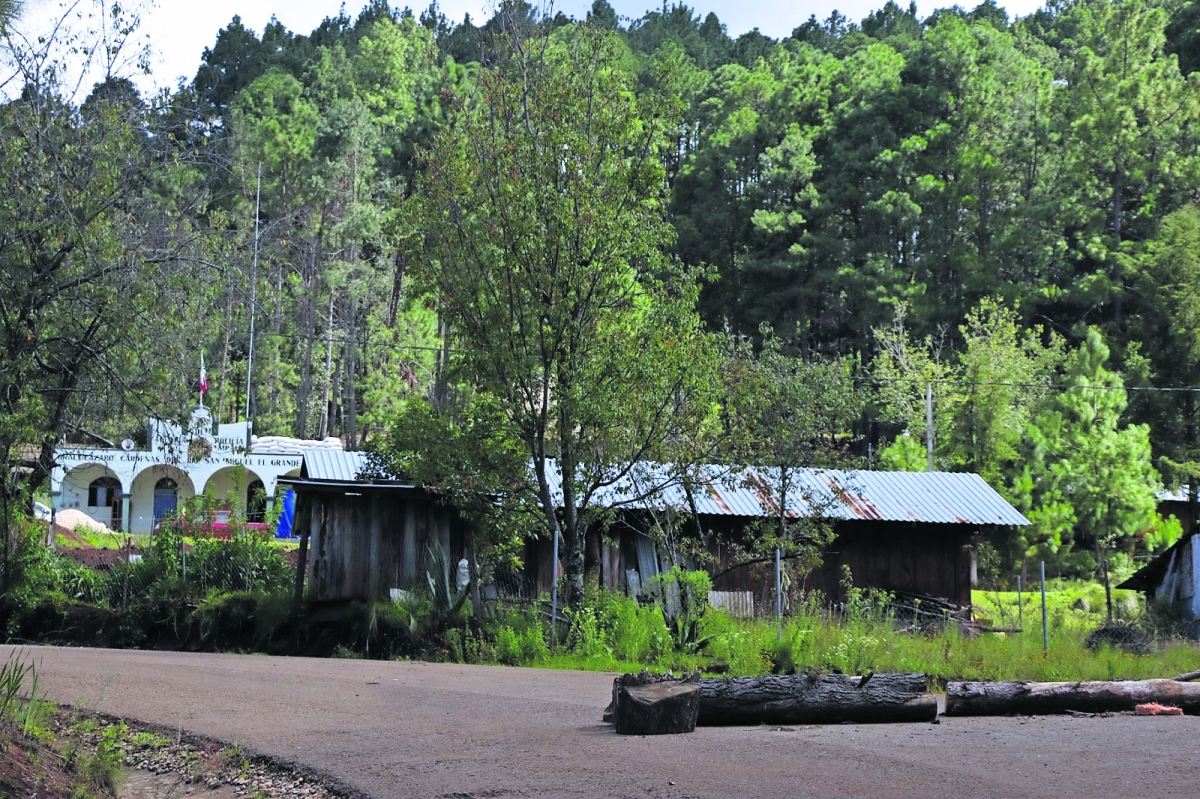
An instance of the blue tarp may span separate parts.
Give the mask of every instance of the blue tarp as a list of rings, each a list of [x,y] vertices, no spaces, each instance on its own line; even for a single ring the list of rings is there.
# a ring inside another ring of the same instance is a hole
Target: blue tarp
[[[288,538],[292,536],[292,530],[295,508],[295,494],[292,489],[288,489],[284,495],[281,513],[277,523],[275,538]]]

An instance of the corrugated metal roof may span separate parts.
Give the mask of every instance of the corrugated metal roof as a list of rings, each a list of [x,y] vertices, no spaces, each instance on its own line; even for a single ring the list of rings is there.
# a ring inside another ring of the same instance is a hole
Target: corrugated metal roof
[[[1159,501],[1186,502],[1190,500],[1188,487],[1186,484],[1171,490],[1164,489],[1158,492],[1156,496]]]
[[[306,448],[300,452],[304,459],[306,473],[309,478],[315,480],[355,481],[365,465],[366,453],[327,448]]]
[[[1029,522],[978,475],[965,473],[852,471],[804,469],[793,472],[787,510],[789,516],[910,522],[1028,526]],[[690,510],[684,480],[690,483],[697,513],[754,517],[777,514],[778,470],[745,469],[705,466],[692,470],[692,474],[681,479],[663,464],[640,465],[596,494],[593,504],[637,508],[674,508]],[[556,465],[550,462],[551,491],[556,501],[562,503],[561,480]]]

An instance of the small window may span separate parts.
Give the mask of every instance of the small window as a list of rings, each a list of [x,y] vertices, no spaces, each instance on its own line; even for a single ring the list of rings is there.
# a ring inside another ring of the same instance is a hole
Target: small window
[[[88,507],[110,507],[114,505],[121,490],[120,482],[115,477],[102,477],[93,481],[89,486]]]

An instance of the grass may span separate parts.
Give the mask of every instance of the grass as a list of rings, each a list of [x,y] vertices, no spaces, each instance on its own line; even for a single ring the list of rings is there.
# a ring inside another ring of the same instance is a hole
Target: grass
[[[785,621],[781,632],[771,620],[739,620],[710,608],[702,622],[705,645],[698,650],[676,647],[658,609],[603,592],[593,592],[584,608],[567,617],[570,624],[560,627],[560,646],[524,654],[513,642],[547,634],[521,613],[509,612],[483,633],[495,638],[495,645],[477,647],[466,661],[608,672],[689,671],[698,668],[706,673],[745,676],[812,669],[856,674],[895,671],[926,673],[936,684],[952,680],[1011,680],[1060,681],[1164,678],[1200,668],[1200,649],[1187,641],[1164,639],[1151,655],[1135,655],[1105,646],[1094,652],[1085,645],[1086,636],[1106,619],[1102,588],[1093,584],[1059,584],[1048,595],[1050,647],[1043,651],[1040,618],[1040,595],[1024,597],[1025,632],[964,636],[954,625],[929,635],[897,631],[880,598],[861,591],[848,610],[833,615],[814,598]],[[995,626],[1016,626],[1016,593],[978,592],[979,615],[989,614]],[[1113,598],[1126,615],[1142,612],[1135,596],[1121,591]]]
[[[134,549],[139,551],[148,548],[150,536],[142,534],[106,533],[97,531],[81,525],[72,532],[79,540],[73,540],[60,533],[56,537],[56,543],[59,548],[70,548],[82,546],[95,549],[119,549],[125,546],[127,540],[131,541]],[[272,539],[268,543],[273,547],[283,552],[299,549],[299,539]],[[184,539],[189,545],[193,543],[191,538]]]
[[[51,722],[58,710],[57,704],[45,700],[37,668],[20,652],[14,652],[0,670],[0,744],[8,753],[6,773],[0,773],[0,793],[18,795],[60,795],[60,791],[69,791],[73,799],[87,799],[98,796],[115,796],[123,773],[123,753],[116,750],[126,730],[123,724],[115,731],[106,731],[95,747],[82,747],[78,739],[86,733],[81,725],[76,726],[64,741],[59,740]]]
[[[1104,622],[1107,614],[1104,589],[1100,584],[1077,581],[1053,580],[1047,584],[1047,613],[1051,626],[1092,629]],[[1018,603],[1018,592],[984,591],[972,591],[972,601],[977,619],[986,624],[999,627],[1019,627],[1023,621],[1025,629],[1041,630],[1041,604],[1040,587],[1035,587],[1033,591],[1022,591]],[[1140,593],[1126,590],[1113,590],[1114,613],[1119,618],[1138,617],[1144,610],[1144,604]]]
[[[74,529],[73,534],[78,540],[69,539],[61,533],[56,534],[56,545],[60,548],[71,548],[81,546],[80,541],[84,547],[96,549],[119,549],[125,546],[129,540],[135,549],[140,550],[148,544],[149,536],[136,534],[128,534],[116,532],[102,532],[80,525]]]

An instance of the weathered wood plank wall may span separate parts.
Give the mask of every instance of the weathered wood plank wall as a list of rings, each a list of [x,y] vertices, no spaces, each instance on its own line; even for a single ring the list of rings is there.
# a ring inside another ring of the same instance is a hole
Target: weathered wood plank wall
[[[304,491],[301,486],[297,494],[297,524],[307,526],[310,542],[307,560],[308,578],[305,598],[311,602],[361,600],[387,598],[392,588],[412,589],[425,583],[427,570],[436,567],[429,562],[428,553],[439,545],[445,555],[445,572],[452,580],[457,563],[465,554],[464,523],[456,510],[424,497],[385,491],[350,494]]]

